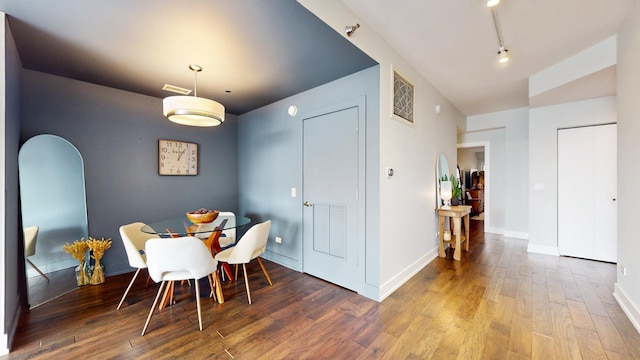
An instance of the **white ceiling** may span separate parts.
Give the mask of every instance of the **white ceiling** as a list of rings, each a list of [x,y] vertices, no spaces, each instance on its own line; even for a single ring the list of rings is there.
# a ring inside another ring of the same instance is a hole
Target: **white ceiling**
[[[0,10],[7,12],[23,66],[26,68],[162,98],[171,94],[160,89],[165,83],[193,89],[193,76],[187,68],[190,63],[200,64],[205,69],[198,77],[198,95],[221,101],[230,113],[239,114],[374,65],[374,61],[352,45],[348,38],[332,30],[294,0],[33,0],[0,0]],[[615,34],[633,0],[503,0],[497,9],[505,44],[513,58],[506,66],[498,66],[496,54],[498,43],[490,11],[481,0],[342,0],[370,27],[383,37],[466,115],[471,115],[528,106],[528,77]],[[610,92],[613,70],[600,74],[588,84],[608,83]],[[546,94],[551,100],[540,97],[536,99],[538,105],[565,96]],[[602,92],[597,89],[585,92],[595,97]]]
[[[509,49],[512,60],[503,66],[497,62],[498,41],[490,9],[485,5],[487,0],[341,0],[400,53],[433,85],[466,115],[473,115],[528,106],[528,77],[615,34],[634,0],[503,0],[496,8],[505,46]],[[580,96],[598,96],[611,94],[611,82],[615,80],[615,70],[599,74],[599,78],[586,80],[578,87],[585,93]],[[559,98],[576,99],[579,95],[556,92],[547,99],[537,98],[536,106]],[[587,84],[595,89],[585,90]],[[605,75],[614,76],[604,80]]]

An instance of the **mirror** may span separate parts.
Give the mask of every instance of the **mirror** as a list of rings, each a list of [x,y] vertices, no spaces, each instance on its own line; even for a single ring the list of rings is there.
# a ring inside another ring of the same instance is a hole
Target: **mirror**
[[[437,159],[436,170],[436,190],[437,194],[436,198],[437,202],[437,208],[443,205],[443,203],[440,192],[440,183],[445,173],[448,177],[450,173],[447,159],[445,153],[440,153]]]
[[[62,246],[67,242],[71,243],[82,238],[88,239],[88,232],[83,160],[77,148],[65,139],[52,135],[38,135],[25,142],[19,152],[18,160],[22,217],[23,227],[39,226],[34,255],[27,257],[34,265],[47,275],[49,282],[26,262],[26,268],[29,303],[32,308],[76,288],[75,267],[79,264],[73,257],[62,250]]]

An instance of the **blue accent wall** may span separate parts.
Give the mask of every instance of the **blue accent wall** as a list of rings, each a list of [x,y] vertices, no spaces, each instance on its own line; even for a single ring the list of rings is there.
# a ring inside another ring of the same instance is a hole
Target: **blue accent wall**
[[[361,189],[361,199],[366,202],[366,259],[360,259],[360,264],[366,263],[366,282],[374,286],[369,293],[362,278],[363,292],[376,298],[379,274],[378,208],[379,204],[378,184],[379,154],[379,67],[378,65],[239,116],[239,164],[240,212],[257,221],[272,219],[272,225],[265,257],[296,270],[302,271],[302,248],[303,186],[303,165],[302,154],[303,144],[302,119],[305,112],[362,97],[366,99],[366,158],[366,191]],[[295,105],[299,111],[293,118],[287,114],[289,105]],[[297,197],[291,197],[291,188],[297,188]],[[282,237],[282,244],[274,243],[275,236]]]
[[[26,299],[26,290],[22,257],[24,253],[22,247],[23,238],[20,223],[19,206],[18,158],[20,122],[21,63],[14,40],[4,14],[0,16],[5,31],[3,40],[4,66],[2,70],[3,85],[5,89],[4,96],[4,113],[1,121],[4,128],[0,133],[4,133],[4,158],[2,162],[4,169],[4,212],[3,231],[4,251],[0,250],[0,254],[4,254],[3,264],[4,268],[0,273],[3,278],[0,282],[4,287],[4,298],[0,299],[0,302],[4,308],[0,318],[4,320],[3,331],[0,335],[3,340],[6,333],[7,344],[11,344],[17,326],[18,316],[20,312],[20,301],[21,297]],[[4,341],[0,340],[0,353],[6,351]]]
[[[76,146],[84,159],[85,168],[89,235],[95,238],[112,238],[113,244],[103,258],[107,276],[131,271],[118,231],[121,225],[137,221],[148,223],[181,215],[201,207],[238,212],[237,117],[229,114],[221,126],[209,128],[188,127],[169,122],[162,114],[162,99],[147,96],[23,69],[22,118],[21,143],[38,134],[53,134],[65,138]],[[158,139],[171,139],[199,143],[199,174],[195,176],[158,176]]]

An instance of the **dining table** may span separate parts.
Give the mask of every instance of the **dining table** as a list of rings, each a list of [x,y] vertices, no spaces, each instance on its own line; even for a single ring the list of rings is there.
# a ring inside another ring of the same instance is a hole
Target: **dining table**
[[[187,236],[193,236],[202,239],[211,252],[213,257],[222,250],[219,240],[224,230],[235,229],[245,226],[251,223],[251,219],[247,217],[243,216],[228,215],[221,213],[213,221],[206,223],[196,223],[192,222],[185,216],[178,217],[162,220],[144,225],[140,230],[145,233],[167,238],[168,237],[177,238]],[[224,302],[224,298],[220,286],[215,286],[215,290],[212,284],[212,295],[214,290],[219,304]],[[234,279],[232,271],[227,263],[222,263],[222,269],[230,281]],[[166,293],[161,303],[161,307],[166,306]]]

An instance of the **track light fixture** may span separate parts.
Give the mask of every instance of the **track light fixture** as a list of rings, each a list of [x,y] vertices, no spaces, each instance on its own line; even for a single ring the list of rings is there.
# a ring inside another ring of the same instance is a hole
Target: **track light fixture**
[[[500,46],[498,51],[497,53],[499,57],[499,62],[501,63],[505,63],[509,61],[508,51],[510,51],[502,46]]]
[[[500,0],[488,0],[486,3],[487,6],[490,7],[496,6],[496,5],[500,3]]]
[[[345,27],[345,31],[347,35],[347,36],[351,36],[360,26],[361,25],[357,24],[352,26],[347,26]]]
[[[499,24],[497,12],[495,7],[491,7],[492,16],[498,40],[499,49],[497,53],[499,57],[499,63],[503,64],[509,62],[509,53],[508,55],[509,50],[504,46],[503,39],[501,31]],[[488,1],[487,5],[490,3]],[[500,1],[498,0],[496,3]]]

